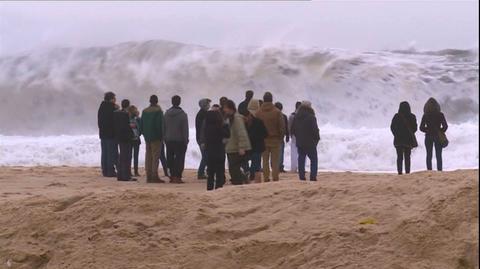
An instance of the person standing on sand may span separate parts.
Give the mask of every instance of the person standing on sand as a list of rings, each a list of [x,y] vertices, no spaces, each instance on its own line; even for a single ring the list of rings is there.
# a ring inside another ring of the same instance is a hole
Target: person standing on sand
[[[207,172],[208,176],[207,183],[207,190],[222,188],[225,183],[225,148],[224,139],[228,139],[230,136],[230,126],[226,123],[224,121],[221,114],[218,109],[208,111],[205,116],[204,127],[200,139],[201,146],[205,149],[207,156]]]
[[[244,116],[247,114],[248,110],[247,111],[248,105],[250,101],[253,97],[254,96],[254,92],[250,90],[247,90],[245,94],[245,100],[241,102],[238,106],[238,113],[239,113]]]
[[[247,110],[247,114],[245,118],[247,130],[252,149],[248,153],[248,157],[251,161],[250,170],[250,182],[261,183],[261,166],[262,154],[265,150],[265,139],[268,133],[263,121],[255,117],[260,107],[259,100],[255,99],[251,99],[248,105]]]
[[[315,113],[311,106],[310,102],[304,101],[300,106],[294,118],[292,126],[292,134],[297,138],[296,143],[299,156],[298,157],[298,169],[299,179],[304,181],[306,180],[305,173],[305,165],[306,155],[310,160],[310,181],[317,181],[318,160],[317,151],[317,145],[320,139],[319,130]]]
[[[202,130],[202,128],[205,118],[206,114],[210,107],[210,104],[211,100],[207,98],[204,98],[199,101],[200,110],[198,112],[195,119],[196,137],[197,143],[199,146],[201,154],[201,160],[198,168],[197,175],[197,179],[206,179],[205,172],[206,165],[207,161],[207,158],[205,150],[201,147],[200,138]]]
[[[262,155],[264,180],[266,182],[270,182],[270,164],[272,171],[272,177],[273,181],[278,181],[279,179],[280,150],[282,141],[285,134],[285,128],[286,128],[284,119],[280,110],[273,105],[273,95],[269,92],[264,93],[263,101],[264,101],[256,115],[256,117],[262,120],[267,130],[268,134],[265,140],[265,146],[266,148]]]
[[[291,130],[295,115],[296,115],[296,111],[297,111],[301,104],[301,102],[297,101],[295,105],[295,111],[291,113],[288,119],[288,128],[290,135],[290,144],[291,151],[290,149],[291,157],[291,164],[290,171],[294,173],[298,172],[297,171],[298,165],[298,153],[296,143],[296,139]]]
[[[279,171],[283,173],[287,171],[284,170],[284,154],[285,144],[289,142],[290,138],[288,124],[288,117],[284,114],[282,113],[283,118],[285,127],[285,134],[283,139],[282,137],[282,140],[280,154]],[[283,109],[283,104],[279,102],[276,102],[275,104],[275,108],[276,106],[281,112]]]
[[[394,136],[394,145],[396,149],[397,155],[397,171],[400,176],[403,171],[402,164],[403,166],[403,160],[405,160],[405,173],[408,174],[410,173],[411,162],[410,157],[412,148],[416,147],[418,146],[415,134],[417,130],[417,122],[416,117],[411,111],[410,104],[405,101],[400,103],[398,113],[395,114],[392,120],[390,128],[392,133]]]
[[[116,177],[117,175],[115,168],[118,158],[118,148],[114,138],[113,127],[113,117],[115,109],[115,104],[116,100],[114,92],[108,92],[104,94],[104,99],[99,108],[97,118],[98,121],[99,135],[101,142],[101,163],[102,175],[105,177]]]
[[[138,169],[139,149],[140,149],[141,139],[140,140],[141,132],[140,128],[141,126],[141,121],[139,117],[139,112],[136,106],[132,105],[128,108],[128,109],[130,120],[130,128],[131,126],[133,132],[132,147],[133,157],[134,171],[134,175],[136,176],[140,176]]]
[[[241,169],[241,165],[245,162],[246,152],[252,148],[249,140],[247,131],[245,127],[245,123],[242,115],[238,114],[236,109],[235,104],[232,100],[228,100],[225,104],[223,110],[230,124],[230,137],[226,143],[225,150],[227,154],[229,171],[231,178],[231,183],[234,185],[240,185],[248,183],[247,177]]]
[[[436,161],[438,171],[442,171],[443,169],[442,150],[447,144],[442,145],[441,136],[448,130],[448,125],[444,115],[441,111],[439,103],[433,98],[429,98],[426,103],[424,107],[424,114],[422,118],[420,126],[420,130],[425,133],[425,143],[427,155],[426,158],[427,170],[432,170],[433,147],[435,147]]]
[[[164,118],[162,109],[158,104],[158,98],[155,94],[150,97],[150,106],[142,111],[141,122],[141,129],[146,143],[145,164],[147,183],[165,183],[165,181],[161,180],[158,174],[159,161],[163,137],[163,132]]]
[[[128,111],[130,104],[129,100],[125,99],[121,103],[121,108],[123,109],[114,112],[114,118],[113,122],[114,128],[114,135],[115,139],[119,146],[120,151],[119,156],[117,170],[117,177],[118,181],[136,181],[136,179],[131,177],[132,148],[132,140],[134,136],[132,128],[130,126],[130,119]]]
[[[185,156],[189,139],[188,119],[187,115],[180,106],[181,102],[180,96],[176,95],[171,98],[172,107],[165,112],[165,139],[167,151],[167,162],[169,170],[171,174],[170,183],[184,183],[182,180],[182,176],[184,168]]]

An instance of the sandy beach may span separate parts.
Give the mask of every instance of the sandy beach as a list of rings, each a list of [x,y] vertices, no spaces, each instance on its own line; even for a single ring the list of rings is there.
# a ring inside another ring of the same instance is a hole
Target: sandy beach
[[[143,176],[139,182],[121,182],[99,176],[98,168],[78,167],[0,167],[0,268],[190,268],[194,269],[235,268],[263,269],[270,268],[384,268],[401,269],[424,268],[446,269],[478,268],[478,170],[461,170],[450,172],[421,172],[400,176],[394,174],[320,173],[318,182],[299,182],[294,174],[283,174],[280,182],[227,187],[213,192],[206,192],[206,182],[194,179],[194,171],[186,171],[186,185],[146,184]]]

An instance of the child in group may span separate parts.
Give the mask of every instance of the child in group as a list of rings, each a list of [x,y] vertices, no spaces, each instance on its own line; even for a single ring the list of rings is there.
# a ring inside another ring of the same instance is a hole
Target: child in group
[[[141,142],[140,138],[141,134],[140,125],[141,127],[140,121],[139,112],[136,106],[132,105],[131,105],[128,110],[130,118],[130,128],[131,126],[133,132],[132,145],[134,173],[135,176],[140,176],[138,169],[139,150]]]

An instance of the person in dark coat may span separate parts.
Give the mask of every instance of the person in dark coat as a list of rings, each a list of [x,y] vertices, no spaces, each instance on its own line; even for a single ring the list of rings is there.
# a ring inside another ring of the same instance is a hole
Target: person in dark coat
[[[412,115],[410,106],[408,102],[400,102],[398,113],[395,114],[391,122],[391,126],[390,127],[391,131],[394,136],[394,145],[396,149],[397,155],[397,171],[400,176],[402,172],[403,159],[405,162],[405,173],[408,174],[410,173],[411,161],[410,157],[412,148],[416,147],[417,144],[415,136],[415,132],[417,131],[417,124],[416,117],[413,113]]]
[[[206,179],[205,173],[206,163],[207,158],[205,149],[201,148],[200,138],[202,130],[202,128],[205,118],[206,114],[210,107],[210,104],[211,100],[207,98],[204,98],[199,101],[200,110],[197,113],[195,121],[196,135],[197,144],[199,145],[201,154],[201,160],[198,168],[197,175],[197,179]]]
[[[306,180],[305,175],[305,165],[306,155],[310,160],[310,181],[316,181],[318,166],[317,145],[320,139],[319,130],[314,111],[311,107],[311,103],[305,100],[300,106],[294,118],[292,125],[292,133],[296,138],[296,142],[298,153],[298,171],[300,180]]]
[[[247,115],[248,109],[248,105],[250,101],[253,97],[254,96],[254,92],[250,90],[247,90],[245,94],[245,100],[241,102],[238,106],[238,113],[239,113],[244,116]]]
[[[247,108],[247,114],[245,118],[246,122],[246,126],[252,149],[247,153],[248,157],[251,162],[250,169],[250,181],[257,183],[261,183],[262,174],[261,172],[262,154],[265,150],[265,143],[264,139],[267,137],[268,133],[263,121],[255,117],[255,115],[260,108],[260,104],[259,100],[255,99],[251,99]]]
[[[429,98],[424,107],[424,114],[422,118],[420,126],[420,130],[425,133],[425,143],[427,155],[426,158],[427,170],[432,170],[432,166],[433,148],[435,146],[436,159],[437,163],[437,170],[441,172],[443,168],[442,153],[442,146],[439,140],[439,131],[444,133],[448,130],[448,125],[444,115],[441,111],[440,104],[433,98]]]
[[[208,157],[207,160],[207,172],[208,176],[207,181],[207,190],[211,190],[221,188],[225,183],[225,145],[224,141],[230,137],[230,128],[229,124],[225,123],[219,110],[211,110],[206,113],[205,118],[203,131],[200,138],[200,143],[205,149]]]
[[[114,111],[116,110],[115,105],[116,100],[114,92],[107,92],[104,96],[104,100],[101,104],[99,108],[97,117],[98,121],[99,135],[101,142],[101,163],[102,175],[105,177],[116,177],[117,175],[115,168],[117,162],[118,156],[118,147],[116,143],[114,138],[113,125],[113,119]]]
[[[129,100],[124,99],[121,104],[122,109],[114,112],[113,120],[114,130],[114,137],[119,146],[120,151],[117,169],[117,179],[120,181],[136,181],[136,179],[131,177],[132,148],[132,140],[134,136],[133,130],[130,126],[130,117],[128,112],[128,108],[130,104]]]
[[[287,115],[282,112],[282,114],[284,121],[285,127],[286,125],[284,139],[282,139],[282,143],[281,145],[279,171],[283,173],[286,172],[284,168],[284,156],[285,144],[289,142],[290,138],[289,130],[288,125],[288,119]],[[283,109],[283,104],[279,102],[276,102],[275,105],[281,112]]]

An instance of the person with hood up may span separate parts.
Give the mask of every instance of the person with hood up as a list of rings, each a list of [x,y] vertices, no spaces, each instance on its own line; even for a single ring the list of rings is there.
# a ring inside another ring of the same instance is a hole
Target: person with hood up
[[[104,99],[100,105],[98,112],[97,118],[98,122],[99,136],[101,141],[101,163],[102,175],[105,177],[116,177],[117,175],[115,168],[118,158],[118,146],[114,139],[113,120],[114,113],[116,104],[115,105],[116,100],[114,92],[108,92],[104,94]]]
[[[410,157],[412,148],[416,147],[418,146],[415,134],[417,130],[417,122],[416,117],[413,113],[412,115],[410,106],[408,102],[405,101],[400,103],[398,113],[395,114],[392,120],[390,128],[392,133],[394,136],[394,145],[396,149],[397,155],[397,171],[400,176],[403,171],[403,159],[405,162],[405,173],[408,174],[410,173],[411,161]]]
[[[310,160],[310,181],[316,181],[318,166],[317,145],[320,139],[319,130],[315,113],[311,106],[310,102],[304,100],[300,106],[294,118],[292,126],[292,133],[296,138],[296,142],[298,153],[298,172],[300,180],[306,180],[305,173],[305,162],[307,155]]]
[[[180,106],[181,102],[181,96],[176,95],[171,98],[172,107],[165,112],[165,138],[167,153],[167,161],[170,172],[170,183],[184,183],[182,180],[182,176],[184,168],[185,156],[189,139],[188,119],[187,115]]]
[[[285,122],[281,111],[273,105],[273,95],[269,92],[265,92],[263,99],[263,103],[256,115],[257,118],[262,120],[267,130],[268,135],[265,139],[265,150],[262,155],[264,180],[266,182],[270,182],[270,166],[271,164],[272,176],[273,181],[279,181],[280,150],[282,141],[285,134]]]
[[[136,181],[136,179],[131,177],[132,148],[132,140],[134,136],[132,128],[130,126],[130,117],[128,111],[127,111],[130,104],[129,100],[126,99],[121,101],[121,108],[123,109],[114,112],[113,122],[114,130],[114,135],[115,139],[119,146],[120,151],[118,160],[117,173],[117,177],[118,181]]]
[[[297,101],[295,105],[295,111],[291,113],[288,119],[288,128],[290,135],[290,144],[291,151],[290,149],[291,157],[291,162],[290,171],[294,173],[296,173],[298,168],[298,153],[296,143],[296,139],[291,130],[295,115],[296,115],[296,111],[297,111],[301,104],[301,102]]]
[[[248,183],[247,177],[241,169],[242,163],[246,162],[246,154],[251,148],[251,146],[243,117],[243,116],[238,113],[236,109],[235,104],[232,100],[228,100],[223,107],[224,113],[230,124],[230,137],[227,142],[225,148],[227,155],[229,171],[231,178],[231,183],[234,185],[239,185]]]
[[[163,137],[164,119],[162,108],[158,104],[158,98],[155,94],[150,97],[150,106],[142,111],[141,122],[141,130],[146,143],[145,162],[145,166],[147,183],[165,183],[165,181],[161,180],[158,174],[159,161],[160,157]]]
[[[200,137],[200,143],[205,149],[207,156],[207,172],[208,176],[207,181],[207,190],[211,190],[221,188],[225,183],[225,148],[224,139],[228,139],[230,136],[230,128],[229,124],[225,123],[218,109],[213,109],[206,112],[203,131]]]
[[[443,171],[442,149],[447,145],[442,145],[440,136],[444,134],[448,129],[448,125],[445,117],[441,110],[439,103],[433,98],[429,98],[424,106],[424,114],[422,118],[420,126],[420,130],[425,133],[425,142],[426,150],[427,154],[426,159],[427,170],[432,170],[433,147],[435,147],[436,161],[438,171]]]
[[[198,168],[197,175],[197,179],[206,179],[205,172],[206,165],[207,161],[207,158],[205,149],[201,147],[200,138],[206,114],[210,107],[211,100],[207,98],[204,98],[199,101],[200,110],[198,112],[196,116],[195,123],[196,133],[196,137],[197,143],[199,146],[201,154],[201,160]]]
[[[267,130],[262,120],[259,119],[255,116],[260,108],[260,103],[258,99],[251,99],[248,105],[247,110],[247,115],[245,116],[246,126],[248,134],[252,149],[248,153],[248,157],[251,162],[249,169],[250,169],[250,182],[261,183],[261,168],[262,154],[265,150],[265,139],[268,134]]]

